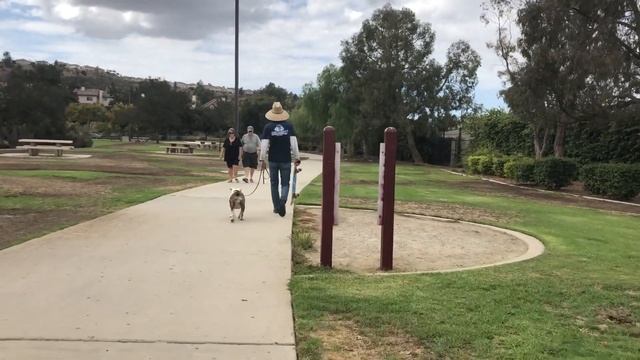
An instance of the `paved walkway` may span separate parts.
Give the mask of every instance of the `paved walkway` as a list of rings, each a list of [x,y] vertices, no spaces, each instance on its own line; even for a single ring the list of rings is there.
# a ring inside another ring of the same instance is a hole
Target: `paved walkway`
[[[228,217],[228,183],[217,183],[165,196],[25,243],[0,252],[0,359],[279,359],[295,359],[294,335],[290,296],[287,286],[290,275],[290,259],[291,207],[284,219],[272,213],[268,182],[247,200],[246,221],[230,224]],[[316,158],[304,162],[298,185],[299,189],[321,172],[321,162]],[[240,184],[248,193],[251,185]]]

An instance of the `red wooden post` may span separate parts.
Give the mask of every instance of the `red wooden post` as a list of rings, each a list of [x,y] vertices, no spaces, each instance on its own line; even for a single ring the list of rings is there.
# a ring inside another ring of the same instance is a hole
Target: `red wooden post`
[[[327,267],[332,267],[332,248],[334,217],[334,208],[335,202],[334,198],[335,190],[335,142],[336,138],[335,133],[335,129],[330,126],[326,126],[323,132],[323,170],[322,193],[321,243],[320,256],[321,265]]]
[[[385,150],[384,169],[382,215],[381,238],[381,251],[380,270],[387,271],[393,269],[393,251],[394,229],[394,214],[395,192],[395,178],[397,145],[397,132],[395,128],[389,126],[384,133]]]

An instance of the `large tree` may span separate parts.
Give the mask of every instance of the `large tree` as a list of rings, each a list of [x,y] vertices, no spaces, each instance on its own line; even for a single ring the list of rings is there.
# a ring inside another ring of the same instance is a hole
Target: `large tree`
[[[484,21],[497,24],[497,40],[492,46],[505,63],[505,69],[502,73],[508,85],[504,92],[505,99],[514,112],[530,123],[533,132],[537,158],[544,154],[548,136],[553,133],[553,148],[555,157],[565,156],[565,137],[568,127],[578,123],[583,125],[603,120],[618,109],[638,103],[638,63],[634,56],[633,47],[638,45],[638,7],[634,1],[622,0],[492,0],[485,4]],[[520,37],[515,41],[511,35],[511,25],[520,27]]]
[[[11,145],[15,145],[20,137],[62,138],[67,137],[65,122],[65,110],[68,104],[73,100],[72,95],[61,83],[61,71],[53,65],[45,65],[35,64],[29,69],[13,66],[6,87],[1,89],[0,102],[0,136]]]
[[[359,118],[363,121],[357,129],[366,133],[381,133],[386,126],[399,127],[401,138],[406,145],[414,162],[419,163],[424,162],[415,142],[416,121],[431,123],[450,118],[453,113],[468,105],[477,81],[476,73],[480,63],[480,56],[465,42],[461,41],[453,44],[449,49],[446,64],[439,64],[432,58],[435,35],[428,23],[420,22],[410,9],[395,9],[388,5],[374,12],[371,18],[364,21],[361,30],[349,40],[344,42],[341,57],[344,64],[344,74],[354,99],[358,104]],[[363,147],[367,145],[374,146],[378,136],[366,136],[363,140]]]
[[[155,135],[156,141],[159,141],[161,136],[166,137],[170,131],[181,131],[181,123],[190,104],[189,100],[186,94],[175,89],[166,81],[150,80],[146,80],[141,82],[138,89],[140,96],[135,105],[143,127],[150,133]]]

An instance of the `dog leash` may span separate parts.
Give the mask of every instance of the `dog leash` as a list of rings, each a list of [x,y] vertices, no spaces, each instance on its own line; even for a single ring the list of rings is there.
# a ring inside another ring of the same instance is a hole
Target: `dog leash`
[[[245,197],[248,197],[254,194],[257,190],[260,184],[260,181],[263,180],[263,183],[266,178],[264,175],[265,171],[269,171],[265,169],[261,169],[259,177],[255,187],[251,193],[245,195]]]

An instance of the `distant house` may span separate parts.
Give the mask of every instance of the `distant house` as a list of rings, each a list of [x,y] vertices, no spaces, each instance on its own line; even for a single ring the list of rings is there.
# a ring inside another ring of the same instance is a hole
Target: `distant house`
[[[109,106],[113,99],[111,96],[104,91],[99,89],[85,89],[84,87],[74,90],[74,93],[79,104],[99,104],[105,106]]]
[[[444,136],[444,138],[452,139],[457,140],[459,136],[459,129],[454,129],[456,130],[451,130],[445,131]],[[460,134],[461,135],[461,139],[463,143],[472,140],[471,135],[466,132],[463,130]]]
[[[218,105],[218,104],[222,102],[226,102],[230,101],[226,98],[228,97],[217,97],[201,105],[201,108],[208,109],[215,109]]]

